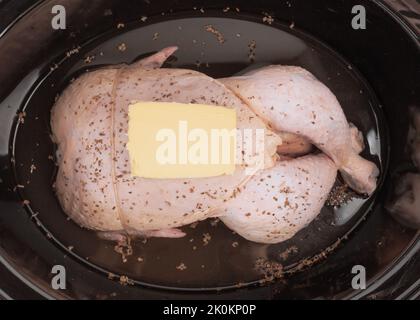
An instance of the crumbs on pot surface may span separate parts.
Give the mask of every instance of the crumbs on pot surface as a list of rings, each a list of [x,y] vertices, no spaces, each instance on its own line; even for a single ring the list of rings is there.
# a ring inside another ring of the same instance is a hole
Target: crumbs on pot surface
[[[177,267],[176,265],[176,269],[182,271],[186,270],[187,268],[187,267],[182,261]]]
[[[211,33],[215,35],[218,42],[222,44],[225,42],[225,39],[222,33],[216,29],[213,25],[206,25],[205,28],[206,31]]]
[[[285,260],[287,260],[289,258],[290,254],[297,253],[298,251],[298,247],[294,245],[288,248],[282,252],[278,255],[280,259]]]
[[[133,280],[129,279],[126,275],[121,275],[119,279],[119,283],[123,286],[129,285],[133,285],[134,284]]]
[[[32,163],[29,169],[29,172],[32,174],[36,169],[36,165]]]
[[[353,199],[357,197],[356,193],[349,189],[349,187],[345,184],[341,184],[333,187],[329,194],[325,204],[326,204],[326,206],[334,207],[338,207],[342,205],[347,203]]]
[[[283,265],[275,261],[271,261],[264,258],[257,258],[254,265],[255,270],[261,273],[264,277],[263,281],[271,281],[275,279],[282,278],[284,274],[283,269]]]
[[[120,254],[122,259],[123,263],[126,263],[127,261],[127,257],[132,255],[133,253],[133,249],[131,245],[131,241],[130,238],[126,237],[124,237],[123,240],[118,241],[118,242],[114,247],[114,251]]]
[[[270,25],[274,22],[274,18],[266,12],[263,12],[264,17],[262,19],[263,22],[266,23]]]
[[[79,50],[82,48],[79,46],[76,47],[66,52],[66,57],[70,57],[71,55],[79,53]]]
[[[204,246],[208,245],[211,239],[211,235],[208,233],[204,233],[203,236],[203,244]]]
[[[118,48],[119,51],[124,52],[127,48],[126,44],[124,43],[120,43],[122,44],[119,44],[117,48]]]
[[[248,45],[249,51],[248,58],[251,63],[255,61],[256,41],[252,39]]]
[[[26,112],[24,111],[22,111],[18,113],[18,119],[21,124],[24,124],[26,115]]]
[[[95,55],[89,55],[91,56],[86,56],[84,60],[85,63],[88,64],[92,62],[95,58]]]

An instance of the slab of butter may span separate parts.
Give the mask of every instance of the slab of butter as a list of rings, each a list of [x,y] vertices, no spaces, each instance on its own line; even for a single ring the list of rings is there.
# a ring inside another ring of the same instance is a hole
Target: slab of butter
[[[235,169],[236,147],[236,111],[230,108],[208,105],[165,102],[138,102],[129,106],[128,142],[127,146],[129,154],[131,167],[131,175],[146,178],[162,179],[181,178],[199,178],[233,174]]]

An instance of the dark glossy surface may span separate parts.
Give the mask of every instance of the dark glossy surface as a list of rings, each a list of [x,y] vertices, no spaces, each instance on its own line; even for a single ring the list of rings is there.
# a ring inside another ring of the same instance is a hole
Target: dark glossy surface
[[[221,9],[226,7],[225,3],[203,11],[191,10],[193,3],[165,7],[175,9],[162,15],[160,5],[143,3],[96,6],[75,1],[66,9],[75,14],[68,20],[72,29],[61,33],[51,33],[49,26],[48,3],[30,13],[0,39],[0,57],[10,62],[9,67],[0,71],[1,86],[0,91],[1,138],[0,149],[2,153],[0,234],[2,255],[11,262],[16,270],[47,290],[51,265],[58,263],[64,264],[71,276],[66,294],[72,297],[165,297],[169,292],[146,290],[137,285],[123,287],[73,256],[65,247],[74,246],[73,252],[88,262],[112,272],[126,274],[136,280],[173,287],[216,287],[257,280],[259,276],[251,269],[254,258],[262,255],[274,259],[289,246],[297,243],[300,251],[282,264],[291,265],[303,257],[317,253],[346,233],[367,210],[361,209],[355,217],[342,226],[330,226],[334,218],[334,212],[324,212],[312,228],[324,231],[317,233],[307,231],[297,235],[293,242],[270,247],[252,244],[236,237],[222,227],[221,222],[216,228],[205,222],[188,232],[190,237],[182,240],[151,239],[147,244],[137,243],[134,256],[124,265],[109,243],[101,242],[91,233],[66,220],[50,188],[53,179],[54,163],[47,158],[53,151],[48,129],[49,111],[55,96],[73,75],[85,68],[108,63],[129,62],[141,55],[177,41],[182,48],[171,65],[193,67],[197,59],[211,66],[198,69],[213,76],[225,76],[239,71],[248,65],[246,46],[253,37],[257,38],[257,62],[299,64],[311,70],[337,94],[350,120],[355,122],[366,134],[372,129],[371,150],[388,149],[385,127],[390,127],[390,170],[385,173],[385,188],[380,190],[373,210],[351,238],[345,242],[326,260],[305,271],[269,286],[221,292],[218,297],[289,298],[327,296],[338,294],[349,287],[353,264],[364,264],[372,278],[379,277],[382,270],[398,257],[415,237],[415,232],[400,227],[382,210],[388,196],[385,189],[392,189],[390,174],[403,170],[409,164],[405,149],[407,126],[407,107],[419,102],[419,89],[395,79],[414,79],[411,83],[420,84],[418,69],[418,48],[401,27],[373,4],[366,4],[371,18],[367,30],[360,33],[341,21],[350,20],[350,6],[327,0],[327,8],[292,0],[291,5],[266,2],[267,10],[281,23],[270,26],[262,23],[261,9],[239,4],[240,12],[232,9],[225,13]],[[289,25],[292,20],[296,29],[316,36],[344,56],[353,69],[319,44],[302,36],[295,38],[274,28]],[[376,104],[369,91],[355,74],[356,69],[360,70],[378,96],[385,116],[378,129],[372,110]],[[14,140],[12,127],[17,110],[26,105],[28,109],[24,124],[17,131],[14,163],[10,161],[9,146]],[[214,36],[203,31],[200,26],[210,23],[221,27],[230,38],[223,46],[216,42]],[[38,217],[46,229],[38,228],[21,205],[22,198],[30,200],[30,207],[39,213]],[[66,51],[79,44],[82,48],[77,57],[61,60]],[[180,275],[175,268],[177,260],[185,262],[193,271]],[[193,15],[200,19],[166,22],[158,26],[152,23]],[[17,181],[25,186],[18,197],[13,189],[17,184],[11,170],[14,164]],[[211,231],[212,241],[204,249],[201,239],[203,232]],[[121,41],[127,43],[127,51],[122,56],[114,47]],[[82,58],[93,53],[96,58],[86,66]],[[142,15],[150,16],[146,23],[137,22]],[[118,22],[126,22],[125,29],[115,29]],[[192,251],[191,237],[198,243],[197,250]],[[143,263],[138,263],[136,257],[148,255]],[[382,129],[381,144],[374,137]],[[60,64],[59,68],[48,74],[54,63]],[[389,30],[386,39],[379,26]],[[32,30],[27,40],[22,30]],[[49,232],[63,247],[47,237]],[[158,40],[152,41],[154,32],[159,32]],[[223,16],[224,20],[214,20],[211,16]],[[177,297],[187,297],[186,293],[177,292]],[[240,242],[237,248],[232,247],[233,240]],[[37,169],[30,173],[31,164],[35,164]],[[183,51],[193,39],[197,42]],[[77,23],[78,18],[88,24]],[[235,19],[259,22],[241,22]],[[92,38],[94,42],[82,45]],[[172,22],[174,28],[166,28]]]
[[[226,77],[243,70],[269,64],[300,65],[310,70],[336,94],[350,121],[356,124],[367,138],[365,156],[377,162],[382,172],[386,169],[387,147],[387,134],[384,123],[379,127],[378,119],[382,117],[377,101],[352,67],[320,44],[285,32],[278,28],[289,29],[281,25],[269,26],[245,20],[220,18],[202,17],[198,18],[184,18],[155,23],[151,17],[147,26],[141,23],[126,25],[124,30],[115,30],[85,46],[81,45],[79,52],[63,60],[54,71],[40,67],[40,74],[47,76],[35,79],[28,98],[19,108],[25,111],[24,122],[18,124],[12,144],[17,184],[25,187],[18,190],[22,198],[30,201],[29,208],[46,230],[64,246],[72,248],[72,252],[85,262],[107,273],[124,275],[141,283],[171,288],[209,289],[233,288],[238,284],[257,283],[265,277],[255,269],[256,259],[268,259],[281,263],[286,271],[321,252],[345,236],[367,212],[374,199],[357,198],[335,210],[325,207],[320,215],[309,227],[304,229],[292,239],[277,245],[262,245],[247,241],[236,235],[216,221],[204,221],[193,228],[188,226],[183,228],[187,235],[181,239],[150,238],[144,243],[140,240],[132,242],[133,254],[124,263],[121,257],[114,249],[115,243],[99,239],[94,232],[83,229],[69,221],[57,202],[51,186],[54,180],[55,169],[53,160],[48,158],[54,155],[54,147],[50,137],[49,119],[54,97],[59,94],[72,78],[89,69],[112,64],[127,63],[167,46],[176,45],[180,48],[166,67],[176,67],[197,69],[213,77]],[[205,25],[211,25],[224,35],[226,42],[222,44],[211,34],[205,30]],[[258,38],[255,61],[250,63],[248,44]],[[175,267],[183,262],[188,268],[182,273]],[[210,234],[211,240],[207,246],[203,241],[204,234]],[[122,42],[127,48],[123,53],[117,49]],[[294,248],[286,258],[281,258],[290,248]],[[87,63],[85,57],[94,57],[92,62]],[[159,34],[158,39],[152,40],[155,33]],[[197,67],[194,61],[199,61],[202,65]],[[236,241],[239,247],[232,247]]]

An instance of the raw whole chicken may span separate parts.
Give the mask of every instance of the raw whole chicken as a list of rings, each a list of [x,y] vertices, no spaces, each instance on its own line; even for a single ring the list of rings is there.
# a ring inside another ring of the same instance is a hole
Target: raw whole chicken
[[[216,80],[196,71],[160,68],[164,62],[177,48],[170,47],[133,64],[104,68],[84,74],[66,88],[52,109],[51,120],[53,139],[58,145],[57,160],[59,168],[55,185],[58,198],[65,212],[80,225],[101,232],[103,237],[116,239],[122,235],[168,237],[181,237],[185,234],[177,228],[210,217],[220,216],[227,226],[251,241],[270,243],[283,241],[291,237],[317,216],[335,180],[338,166],[346,179],[357,191],[371,193],[375,186],[376,166],[358,156],[363,147],[363,139],[355,126],[349,126],[334,96],[304,69],[281,67],[277,79],[271,72],[274,67],[253,72],[244,77]],[[245,173],[245,165],[237,165],[234,175],[191,179],[149,179],[131,176],[127,147],[128,105],[140,101],[153,101],[208,104],[236,108],[238,129],[265,129],[264,166],[250,175]],[[327,154],[301,156],[311,152],[312,143]],[[299,106],[299,102],[309,104],[315,102],[310,112]],[[259,93],[252,97],[247,94],[252,90],[251,79]],[[272,86],[260,76],[267,71]],[[304,88],[306,93],[303,97],[298,95]],[[308,120],[313,128],[307,131]],[[293,113],[298,113],[299,123]]]

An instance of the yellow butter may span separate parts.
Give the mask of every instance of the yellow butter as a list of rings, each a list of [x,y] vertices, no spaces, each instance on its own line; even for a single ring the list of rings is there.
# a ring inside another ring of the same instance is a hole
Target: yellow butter
[[[191,178],[208,177],[233,174],[235,169],[236,149],[236,111],[230,108],[207,105],[164,102],[139,102],[129,106],[128,142],[127,146],[131,165],[131,176],[160,179],[179,178]]]

